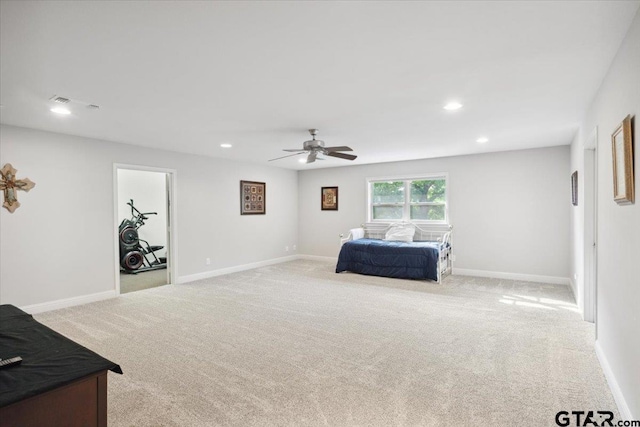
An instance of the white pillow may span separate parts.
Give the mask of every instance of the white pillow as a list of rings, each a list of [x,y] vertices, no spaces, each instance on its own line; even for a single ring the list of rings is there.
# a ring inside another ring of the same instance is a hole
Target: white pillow
[[[364,238],[365,233],[363,228],[354,228],[356,229],[351,229],[350,231],[352,238],[352,240],[356,240],[359,239]]]
[[[385,240],[396,241],[412,242],[415,232],[415,226],[408,224],[395,224],[390,227],[385,236]]]

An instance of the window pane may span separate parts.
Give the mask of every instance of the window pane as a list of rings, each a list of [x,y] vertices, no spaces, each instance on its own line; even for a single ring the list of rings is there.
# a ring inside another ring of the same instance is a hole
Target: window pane
[[[412,205],[410,208],[411,215],[411,219],[422,220],[445,221],[445,205]]]
[[[403,210],[403,206],[373,206],[373,219],[402,219]]]
[[[387,203],[404,203],[404,183],[401,181],[396,181],[394,182],[376,182],[372,184],[372,200],[374,204]]]
[[[411,181],[411,202],[428,202],[445,203],[445,179],[433,179],[429,180]]]

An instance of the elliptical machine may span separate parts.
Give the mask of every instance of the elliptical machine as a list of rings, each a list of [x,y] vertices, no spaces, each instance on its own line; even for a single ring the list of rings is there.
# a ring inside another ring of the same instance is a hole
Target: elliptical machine
[[[144,225],[149,215],[157,215],[157,212],[152,212],[142,213],[134,207],[134,202],[132,198],[127,204],[131,207],[132,218],[123,220],[119,226],[120,259],[121,271],[131,274],[135,274],[146,271],[164,269],[167,267],[166,257],[156,257],[155,252],[164,248],[164,246],[152,246],[145,240],[139,238],[138,229]]]

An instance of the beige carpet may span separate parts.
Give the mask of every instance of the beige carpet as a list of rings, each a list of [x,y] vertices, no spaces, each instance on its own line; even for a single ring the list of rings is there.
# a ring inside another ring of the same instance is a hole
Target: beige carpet
[[[109,426],[118,426],[450,426],[555,426],[554,417],[559,410],[611,410],[618,414],[593,350],[594,326],[580,320],[568,287],[514,281],[451,276],[442,284],[333,273],[334,264],[311,261],[296,261],[181,285],[165,286],[124,295],[115,299],[37,315],[38,320],[123,366],[124,376],[109,373]]]
[[[152,288],[154,287],[166,285],[168,281],[167,274],[167,269],[161,269],[159,270],[153,270],[141,272],[136,274],[120,273],[120,290],[121,294]]]

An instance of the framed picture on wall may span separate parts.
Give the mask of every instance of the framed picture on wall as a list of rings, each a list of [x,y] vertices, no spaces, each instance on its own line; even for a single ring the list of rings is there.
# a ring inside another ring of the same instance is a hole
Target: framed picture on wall
[[[245,215],[266,214],[266,183],[262,182],[246,181],[240,181],[241,212],[241,215]]]
[[[338,211],[338,187],[322,187],[321,192],[321,210],[333,210]]]
[[[572,175],[571,176],[571,182],[572,198],[572,202],[573,206],[578,206],[578,171],[574,171]]]
[[[614,187],[614,201],[620,205],[634,203],[634,174],[632,129],[631,116],[628,115],[616,129],[612,135],[613,180]]]

